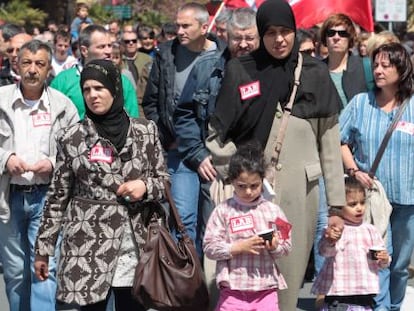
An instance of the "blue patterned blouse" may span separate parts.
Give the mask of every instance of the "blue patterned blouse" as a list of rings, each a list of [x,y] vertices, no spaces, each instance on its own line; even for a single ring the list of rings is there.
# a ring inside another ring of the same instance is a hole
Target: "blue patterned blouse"
[[[339,118],[341,139],[342,144],[346,144],[350,146],[359,169],[368,172],[375,158],[377,151],[386,132],[394,117],[398,110],[397,108],[388,113],[380,109],[376,102],[374,92],[357,94],[342,111]],[[412,97],[409,102],[398,124],[396,129],[393,133],[382,158],[376,173],[376,177],[381,181],[391,203],[395,203],[403,205],[414,205],[414,199],[414,97]]]

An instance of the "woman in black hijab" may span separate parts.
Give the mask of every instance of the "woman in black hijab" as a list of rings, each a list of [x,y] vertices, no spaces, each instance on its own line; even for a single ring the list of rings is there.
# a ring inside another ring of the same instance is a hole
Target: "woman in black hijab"
[[[274,202],[279,204],[292,224],[292,251],[288,257],[279,260],[280,269],[287,282],[288,289],[280,292],[280,309],[284,311],[296,311],[297,296],[302,283],[313,242],[318,208],[318,178],[323,175],[326,183],[328,205],[342,207],[345,202],[343,174],[338,126],[338,114],[341,106],[340,99],[330,78],[326,65],[308,55],[303,55],[303,65],[298,89],[289,120],[276,172],[274,187],[276,194]],[[259,49],[251,54],[229,61],[216,105],[216,110],[209,124],[218,135],[221,144],[230,140],[237,146],[249,140],[259,140],[265,150],[266,159],[270,162],[273,152],[277,134],[284,108],[291,94],[294,82],[294,73],[299,56],[295,19],[291,8],[285,0],[267,0],[259,8],[257,14],[257,25],[261,40]]]
[[[143,119],[130,119],[123,108],[124,101],[120,73],[110,60],[94,60],[87,64],[81,74],[81,83],[86,109],[86,118],[64,131],[58,139],[58,152],[54,175],[48,194],[36,244],[35,273],[40,280],[47,278],[47,257],[52,255],[60,232],[62,229],[62,242],[60,260],[58,268],[58,288],[57,299],[67,303],[80,305],[82,311],[105,310],[110,290],[114,292],[116,310],[146,310],[130,296],[135,267],[140,253],[133,243],[134,238],[140,249],[146,239],[146,228],[144,224],[145,202],[162,199],[164,192],[164,182],[167,178],[163,160],[162,149],[158,137],[157,127],[154,122]]]

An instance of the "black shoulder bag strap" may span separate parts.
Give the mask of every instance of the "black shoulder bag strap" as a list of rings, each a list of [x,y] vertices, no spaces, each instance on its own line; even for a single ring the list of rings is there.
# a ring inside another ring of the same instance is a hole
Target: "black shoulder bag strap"
[[[403,113],[409,101],[409,98],[402,103],[403,104],[399,107],[398,111],[394,117],[392,122],[390,126],[389,126],[385,135],[377,152],[377,153],[370,170],[369,169],[368,175],[372,178],[374,178],[377,169],[379,165],[381,159],[389,141],[393,132],[396,127],[399,120],[400,120]]]

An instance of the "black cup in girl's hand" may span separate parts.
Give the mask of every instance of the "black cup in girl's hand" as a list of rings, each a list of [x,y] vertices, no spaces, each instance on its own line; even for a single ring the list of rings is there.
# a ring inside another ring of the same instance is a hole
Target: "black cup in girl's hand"
[[[381,246],[373,246],[375,247],[371,247],[369,250],[370,259],[372,260],[376,260],[378,259],[377,257],[377,253],[381,251],[385,250],[385,248]]]
[[[274,231],[273,227],[272,229],[269,229],[258,232],[257,235],[261,237],[266,241],[266,240],[269,241],[270,244],[272,241]]]

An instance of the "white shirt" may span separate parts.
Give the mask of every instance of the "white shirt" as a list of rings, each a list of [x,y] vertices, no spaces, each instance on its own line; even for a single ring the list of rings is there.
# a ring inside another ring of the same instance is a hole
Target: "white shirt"
[[[77,59],[71,55],[69,55],[64,62],[58,62],[53,56],[52,61],[53,75],[56,76],[62,71],[73,67],[74,66],[78,63]]]
[[[14,134],[15,154],[21,159],[29,164],[34,164],[38,161],[47,158],[50,153],[49,149],[50,145],[49,140],[54,138],[50,137],[52,121],[50,111],[50,103],[46,92],[44,92],[39,100],[32,101],[24,100],[21,92],[19,88],[18,97],[12,99],[13,103],[14,116],[15,136]],[[11,184],[29,185],[34,184],[46,184],[50,182],[49,178],[42,178],[39,176],[35,176],[33,172],[27,172],[18,176],[12,176],[11,180]]]

